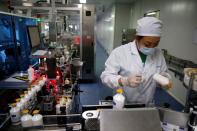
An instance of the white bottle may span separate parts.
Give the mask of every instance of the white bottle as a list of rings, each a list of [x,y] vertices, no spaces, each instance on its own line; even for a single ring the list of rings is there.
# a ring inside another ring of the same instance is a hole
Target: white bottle
[[[17,125],[20,124],[20,116],[21,118],[20,112],[20,108],[18,107],[16,107],[16,103],[15,103],[11,105],[13,106],[12,107],[10,111],[11,120],[13,125]]]
[[[157,73],[153,75],[153,79],[159,84],[163,86],[165,86],[169,84],[170,82],[170,80],[168,78],[161,75]]]
[[[29,89],[28,92],[29,99],[29,103],[30,107],[34,105],[35,101],[34,102],[35,98],[34,100],[34,95],[31,89]]]
[[[66,105],[68,109],[68,112],[67,110],[68,114],[72,109],[71,103],[71,99],[69,98],[67,98],[67,102]]]
[[[46,80],[42,79],[38,82],[41,88],[42,87],[43,87],[45,83],[45,81]]]
[[[60,66],[64,66],[65,58],[62,54],[62,57],[60,57]]]
[[[39,85],[34,85],[34,89],[35,88],[37,93],[41,90],[41,86]]]
[[[31,65],[30,65],[27,71],[28,71],[28,78],[29,82],[32,82],[34,79],[34,70]]]
[[[37,92],[35,87],[33,85],[31,89],[33,96],[33,101],[36,102],[37,100],[36,95],[37,97]]]
[[[17,102],[16,107],[20,108],[20,110],[21,112],[24,108],[24,104],[20,101],[21,102]]]
[[[23,116],[21,118],[21,123],[22,127],[32,127],[32,116],[29,114],[27,113],[30,111],[26,110],[23,110]]]
[[[56,114],[61,114],[60,107],[62,106],[58,103],[57,105],[56,103]]]
[[[20,108],[20,111],[24,110],[23,109],[23,103],[19,102],[21,101],[21,98],[17,98],[16,101],[16,107]]]
[[[23,105],[23,109],[24,109],[28,108],[27,101],[24,97],[20,99],[22,100],[19,102]]]
[[[39,110],[35,110],[33,111],[34,117],[33,115],[32,120],[33,126],[43,126],[43,117],[40,113],[39,115]]]
[[[113,96],[113,109],[120,109],[118,110],[123,109],[125,102],[125,98],[122,93],[123,93],[123,90],[120,88],[116,90],[117,94]]]
[[[24,101],[26,101],[26,105],[25,108],[29,109],[30,107],[31,102],[30,101],[30,94],[29,96],[28,91],[24,91],[25,96],[24,97]]]

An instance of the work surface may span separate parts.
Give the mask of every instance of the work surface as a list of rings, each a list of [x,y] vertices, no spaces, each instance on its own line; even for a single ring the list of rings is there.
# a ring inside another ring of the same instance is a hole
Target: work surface
[[[27,87],[28,83],[26,79],[22,80],[20,80],[16,78],[13,77],[20,77],[25,76],[24,78],[28,75],[25,73],[14,73],[14,74],[7,78],[7,79],[0,81],[0,89],[26,89],[28,86]]]
[[[160,131],[161,129],[160,125],[160,121],[163,122],[169,123],[181,127],[187,127],[187,123],[189,116],[189,114],[184,113],[170,110],[162,108],[137,108],[133,109],[128,109],[120,111],[115,111],[111,109],[102,110],[100,114],[100,131],[121,131],[119,130],[126,131],[137,131],[144,131],[144,127],[146,131]],[[36,130],[34,131],[43,130],[48,130],[61,131],[65,130],[65,127],[60,127],[56,124],[50,125],[50,127],[45,125],[47,124],[44,121],[44,127],[40,128],[32,128],[27,130]],[[7,129],[9,130],[24,130],[20,125],[18,126],[11,126],[12,128]],[[78,127],[76,126],[81,124],[80,123],[75,126]],[[128,119],[128,121],[124,120]],[[131,112],[129,111],[134,110]]]

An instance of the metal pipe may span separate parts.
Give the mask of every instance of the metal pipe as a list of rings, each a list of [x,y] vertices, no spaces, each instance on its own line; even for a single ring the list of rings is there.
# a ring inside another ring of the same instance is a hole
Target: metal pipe
[[[197,75],[197,73],[191,73],[190,82],[189,80],[189,85],[186,97],[186,102],[184,112],[189,113],[189,99],[191,91],[193,87],[193,83],[196,75]]]

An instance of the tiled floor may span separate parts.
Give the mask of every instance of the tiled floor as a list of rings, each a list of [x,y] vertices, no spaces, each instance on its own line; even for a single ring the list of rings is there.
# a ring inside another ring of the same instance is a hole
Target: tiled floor
[[[80,88],[83,92],[80,96],[81,96],[81,104],[84,105],[94,105],[98,104],[100,97],[99,92],[100,94],[100,86],[99,88],[98,84],[94,83],[90,84],[82,84],[81,83]]]

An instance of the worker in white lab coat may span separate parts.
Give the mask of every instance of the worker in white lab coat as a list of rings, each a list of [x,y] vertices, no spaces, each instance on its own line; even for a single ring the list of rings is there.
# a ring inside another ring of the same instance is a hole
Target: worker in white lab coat
[[[152,17],[145,17],[138,20],[137,23],[136,33],[136,37],[134,41],[127,44],[121,46],[113,50],[110,55],[105,64],[105,70],[102,72],[101,77],[102,82],[108,86],[115,89],[119,87],[122,87],[125,96],[128,103],[140,103],[149,104],[153,102],[153,98],[155,91],[157,83],[153,79],[153,74],[158,73],[169,78],[170,80],[170,76],[167,72],[167,68],[166,63],[161,50],[157,48],[161,36],[162,22],[156,18]],[[161,85],[164,87],[171,87],[171,82],[167,85]]]

